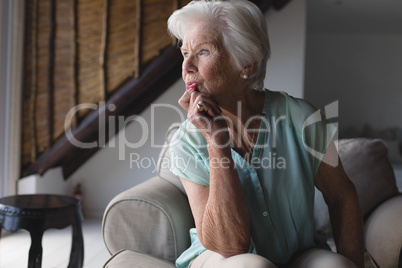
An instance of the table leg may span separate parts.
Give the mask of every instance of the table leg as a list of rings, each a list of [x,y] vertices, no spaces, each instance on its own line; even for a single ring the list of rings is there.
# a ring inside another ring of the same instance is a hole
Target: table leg
[[[41,268],[42,260],[42,244],[43,230],[38,230],[40,231],[30,231],[31,241],[31,246],[29,251],[29,255],[28,268]]]
[[[70,255],[70,259],[68,268],[82,268],[83,266],[84,254],[84,244],[82,232],[81,220],[78,216],[75,222],[72,226],[72,246]]]
[[[2,230],[3,228],[1,224],[0,227],[0,247],[1,245],[1,238]],[[1,262],[1,255],[3,254],[0,254],[0,264]]]

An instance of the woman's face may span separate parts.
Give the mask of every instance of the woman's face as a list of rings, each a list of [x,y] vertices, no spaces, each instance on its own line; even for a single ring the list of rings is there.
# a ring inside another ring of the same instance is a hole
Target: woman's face
[[[231,101],[236,97],[236,92],[243,89],[244,85],[244,81],[241,77],[241,71],[237,70],[230,60],[229,54],[223,46],[221,36],[214,26],[209,25],[204,22],[200,21],[188,27],[185,33],[181,49],[183,57],[182,72],[182,76],[187,86],[195,85],[195,90],[210,96],[222,106]]]

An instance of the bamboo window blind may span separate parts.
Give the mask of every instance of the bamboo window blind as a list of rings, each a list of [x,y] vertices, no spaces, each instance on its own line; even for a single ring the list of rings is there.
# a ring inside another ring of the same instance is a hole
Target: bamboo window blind
[[[126,80],[140,77],[142,69],[148,65],[165,49],[171,45],[172,41],[168,35],[166,21],[172,12],[190,1],[170,0],[26,0],[26,17],[24,63],[23,109],[22,152],[22,170],[36,161],[40,155],[49,150],[58,138],[64,135],[66,114],[78,104],[89,103],[96,104],[107,101]],[[67,127],[76,128],[90,110],[80,110]]]

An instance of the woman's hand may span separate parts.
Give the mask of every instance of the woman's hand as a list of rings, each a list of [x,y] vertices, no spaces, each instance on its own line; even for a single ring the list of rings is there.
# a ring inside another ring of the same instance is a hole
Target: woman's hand
[[[207,95],[199,92],[194,89],[188,89],[181,97],[178,102],[188,113],[187,115],[187,119],[198,128],[208,141],[209,144],[217,146],[224,146],[229,140],[229,134],[227,125],[224,117],[218,103]],[[204,110],[199,112],[199,105],[204,106]]]

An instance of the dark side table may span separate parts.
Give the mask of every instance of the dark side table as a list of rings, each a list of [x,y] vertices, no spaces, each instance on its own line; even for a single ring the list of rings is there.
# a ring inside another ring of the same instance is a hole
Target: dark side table
[[[51,228],[62,229],[72,224],[72,246],[70,255],[69,268],[81,268],[83,265],[84,253],[84,249],[81,222],[82,221],[81,206],[78,200],[74,197],[57,195],[19,195],[0,198],[0,237],[2,228],[10,232],[22,229],[29,231],[31,238],[31,246],[29,252],[28,268],[40,268],[42,261],[42,238],[44,231]]]

